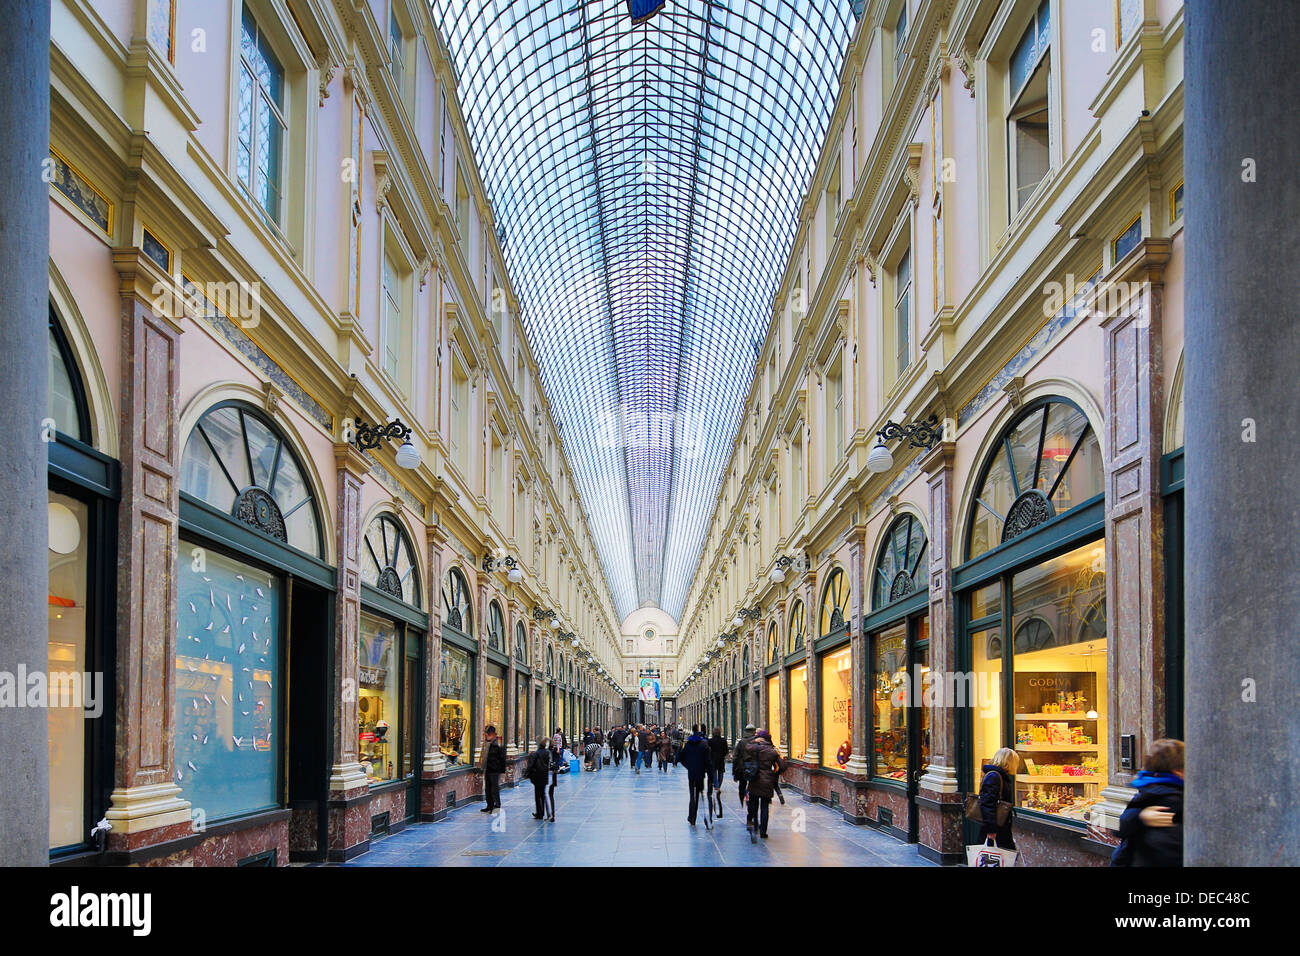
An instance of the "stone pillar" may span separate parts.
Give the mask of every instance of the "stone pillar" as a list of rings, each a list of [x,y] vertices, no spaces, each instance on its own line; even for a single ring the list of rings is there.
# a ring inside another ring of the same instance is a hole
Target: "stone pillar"
[[[421,770],[420,807],[420,821],[434,821],[445,809],[439,806],[438,780],[446,775],[446,762],[440,748],[441,737],[440,729],[441,663],[442,640],[441,627],[443,554],[446,538],[436,510],[431,510],[426,539],[429,571],[427,592],[429,596],[429,628],[426,650],[425,692],[427,704],[426,709],[424,758]]]
[[[785,663],[789,624],[788,614],[789,608],[787,599],[781,599],[776,606],[776,612],[778,616],[778,691],[779,697],[778,706],[781,729],[779,750],[783,758],[788,758],[792,752],[790,739],[791,731],[791,723],[789,709],[789,669]]]
[[[955,442],[941,442],[923,456],[920,463],[927,477],[929,505],[929,564],[928,573],[930,660],[932,678],[943,678],[956,672],[958,653],[955,598],[952,588],[953,557],[950,551],[955,525],[953,511]],[[919,819],[918,838],[925,856],[947,862],[959,862],[962,852],[962,803],[958,785],[956,701],[948,699],[946,692],[931,712],[931,757],[918,783],[916,799]],[[944,690],[958,686],[959,682],[944,680]],[[916,688],[920,692],[925,700],[925,688]]]
[[[522,717],[518,713],[518,676],[514,647],[516,622],[522,621],[524,612],[522,607],[518,601],[509,601],[506,605],[506,648],[509,659],[507,674],[506,707],[506,718],[507,728],[503,729],[503,734],[507,742],[507,758],[513,758],[530,749],[526,744],[526,735],[522,722]]]
[[[851,659],[851,731],[850,744],[852,751],[845,768],[846,779],[865,784],[870,774],[870,765],[867,758],[870,717],[869,690],[867,678],[869,673],[868,650],[862,627],[862,621],[869,607],[867,579],[870,561],[865,527],[858,526],[850,529],[847,538],[849,545],[850,614],[849,618]]]
[[[1113,268],[1098,288],[1109,312],[1103,319],[1105,388],[1104,392],[1106,533],[1105,581],[1108,655],[1108,784],[1092,823],[1117,830],[1118,819],[1135,791],[1127,785],[1135,773],[1119,768],[1121,734],[1136,734],[1138,755],[1162,734],[1165,709],[1165,581],[1163,505],[1159,472],[1163,449],[1164,389],[1162,345],[1163,269],[1170,256],[1170,240],[1148,238]]]
[[[358,760],[358,713],[357,702],[361,589],[360,564],[361,516],[361,487],[370,466],[369,460],[350,443],[336,443],[334,447],[337,489],[336,514],[337,591],[335,603],[335,668],[332,677],[334,725],[329,807],[329,858],[346,860],[368,841],[370,827],[367,777]]]
[[[1300,865],[1300,821],[1288,783],[1300,722],[1292,681],[1300,668],[1296,623],[1300,616],[1300,590],[1292,586],[1300,561],[1300,510],[1295,503],[1294,476],[1300,473],[1300,445],[1294,440],[1294,415],[1300,399],[1295,357],[1300,353],[1300,326],[1293,317],[1300,292],[1294,213],[1300,202],[1293,162],[1300,144],[1296,113],[1297,75],[1289,54],[1300,42],[1300,19],[1263,0],[1202,0],[1187,7],[1184,152],[1189,205],[1186,217],[1186,505],[1185,587],[1187,772],[1185,862],[1190,865]]]
[[[803,579],[803,597],[805,609],[805,660],[807,664],[807,693],[808,749],[803,758],[810,769],[820,765],[820,683],[814,646],[820,627],[820,610],[816,601],[816,573],[811,567]]]
[[[106,815],[113,828],[106,845],[120,852],[185,836],[191,832],[189,803],[181,798],[181,787],[175,780],[173,726],[174,721],[178,539],[178,478],[182,438],[177,433],[180,322],[154,313],[149,306],[155,282],[169,283],[168,277],[136,248],[117,248],[112,253],[120,279],[121,384],[121,501],[119,507],[116,674],[117,722],[114,787]]]
[[[49,1],[5,0],[0,5],[6,25],[0,44],[5,69],[0,72],[0,94],[6,107],[0,122],[0,155],[6,170],[0,200],[0,259],[7,267],[0,293],[0,395],[16,439],[0,465],[0,520],[5,530],[0,548],[0,566],[13,570],[0,593],[0,617],[5,623],[0,640],[0,671],[44,673],[48,668],[48,553],[42,542],[48,542],[47,493],[48,455],[41,424],[48,414],[48,300],[49,198],[40,176],[50,138],[49,74],[50,10]],[[0,766],[5,767],[0,793],[0,819],[4,820],[4,839],[0,841],[0,866],[43,866],[48,862],[49,821],[48,713],[40,708],[0,707]]]
[[[476,613],[478,622],[477,649],[474,678],[475,686],[474,712],[470,715],[470,726],[474,745],[471,751],[474,767],[479,766],[484,744],[484,727],[487,721],[486,714],[486,676],[488,637],[488,610],[490,602],[490,596],[484,584],[480,583],[476,586],[477,599]]]

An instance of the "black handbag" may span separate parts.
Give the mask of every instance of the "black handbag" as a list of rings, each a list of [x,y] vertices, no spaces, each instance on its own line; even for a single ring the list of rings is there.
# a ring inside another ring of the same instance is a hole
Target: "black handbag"
[[[984,823],[983,813],[980,804],[980,797],[978,793],[967,794],[965,806],[965,817],[974,822],[980,824]],[[1004,828],[1012,817],[1013,806],[1011,802],[1000,799],[997,803],[995,814],[995,818],[998,829]],[[999,774],[999,787],[1001,790],[1001,779]]]

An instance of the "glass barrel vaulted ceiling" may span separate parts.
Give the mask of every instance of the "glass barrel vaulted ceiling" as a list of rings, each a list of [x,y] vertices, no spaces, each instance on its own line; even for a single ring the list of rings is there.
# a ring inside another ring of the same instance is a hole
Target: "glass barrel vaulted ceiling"
[[[789,253],[800,203],[824,137],[854,19],[850,0],[672,0],[650,21],[634,26],[624,0],[432,0],[433,13],[450,49],[459,79],[458,93],[500,232],[504,256],[619,616],[648,603],[680,618],[771,314],[771,301]]]

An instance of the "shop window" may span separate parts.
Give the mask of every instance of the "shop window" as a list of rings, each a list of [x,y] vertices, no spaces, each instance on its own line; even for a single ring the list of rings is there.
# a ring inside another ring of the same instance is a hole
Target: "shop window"
[[[773,675],[767,679],[767,712],[768,729],[772,736],[774,746],[779,749],[781,745],[780,690],[780,675]]]
[[[805,644],[806,630],[804,607],[802,600],[795,600],[790,617],[790,624],[787,639],[787,653],[792,654],[802,650]]]
[[[1011,55],[1009,73],[1011,97],[1007,120],[1010,164],[1011,204],[1010,214],[1014,216],[1032,197],[1050,167],[1050,108],[1049,104],[1050,46],[1050,17],[1048,0],[1043,1]]]
[[[984,468],[970,518],[967,557],[971,559],[1042,524],[1103,492],[1102,465],[1099,443],[1085,415],[1071,403],[1057,397],[1034,403],[1007,429]]]
[[[52,310],[49,316],[49,387],[47,413],[57,431],[83,442],[89,441],[86,424],[89,420],[87,404],[69,347]]]
[[[808,664],[800,664],[789,671],[790,721],[790,756],[796,759],[802,759],[808,748]]]
[[[821,684],[822,750],[821,755],[822,765],[835,769],[844,770],[852,753],[852,672],[850,647],[844,647],[821,657]]]
[[[471,691],[473,678],[472,655],[444,642],[441,654],[439,709],[440,749],[449,767],[462,766],[471,763],[471,734],[472,704]]]
[[[263,571],[207,548],[201,566],[189,558],[191,549],[182,545],[178,566],[178,617],[175,668],[175,781],[193,807],[202,809],[207,822],[277,806],[277,754],[272,739],[278,729],[278,697],[283,606],[281,581]]]
[[[505,625],[502,611],[499,603],[494,600],[489,604],[488,631],[488,645],[491,649],[505,653]]]
[[[506,701],[507,675],[506,668],[494,662],[488,662],[486,666],[484,711],[482,722],[486,725],[492,725],[504,741],[507,730],[506,723]]]
[[[849,587],[847,578],[842,569],[836,568],[831,574],[824,589],[821,613],[821,637],[846,629],[849,595]]]
[[[414,607],[420,607],[419,573],[410,539],[394,516],[383,512],[371,520],[363,536],[362,561],[362,581]]]
[[[466,580],[458,569],[452,567],[446,576],[443,588],[444,624],[449,627],[469,637],[473,637],[473,618],[472,601]]]
[[[905,621],[875,636],[873,652],[873,724],[874,776],[906,781],[908,765],[908,688],[907,625]]]
[[[361,618],[357,695],[359,747],[359,760],[371,783],[395,779],[399,730],[392,725],[398,720],[398,685],[401,662],[398,631],[393,623],[363,612]]]
[[[298,459],[271,422],[250,407],[229,402],[210,409],[201,418],[188,438],[182,458],[180,490],[205,502],[259,532],[317,557],[321,549],[315,499]]]
[[[285,73],[282,65],[249,8],[244,5],[241,20],[236,167],[237,179],[269,221],[277,225],[282,225],[283,157],[287,128],[285,117]]]
[[[912,514],[903,514],[897,518],[886,532],[877,560],[873,577],[873,608],[880,608],[917,591],[928,589],[928,540],[920,520]]]
[[[71,497],[50,491],[48,495],[48,695],[50,848],[80,844],[88,837],[84,803],[87,791],[87,704],[98,695],[102,706],[103,685],[87,684],[86,677],[94,681],[88,644],[89,506]]]
[[[514,719],[514,738],[517,745],[528,745],[528,698],[529,678],[522,674],[516,674],[516,705]]]

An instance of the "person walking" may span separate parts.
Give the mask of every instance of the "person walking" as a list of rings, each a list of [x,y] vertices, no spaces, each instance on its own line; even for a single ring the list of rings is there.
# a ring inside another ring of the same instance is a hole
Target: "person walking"
[[[1132,798],[1121,816],[1118,831],[1121,841],[1110,861],[1112,866],[1151,867],[1183,867],[1183,812],[1185,744],[1177,739],[1161,739],[1154,742],[1141,770],[1130,785],[1138,791]]]
[[[670,762],[673,762],[674,752],[674,743],[669,732],[665,729],[659,737],[658,754],[661,772],[667,772]]]
[[[562,750],[558,749],[552,739],[548,752],[550,759],[549,783],[544,811],[547,815],[547,821],[555,822],[555,790],[558,780],[559,769],[563,760]]]
[[[752,723],[748,723],[740,740],[736,743],[732,756],[732,777],[738,784],[738,792],[741,809],[745,807],[748,782],[743,772],[743,755],[747,746],[754,738],[756,727]]]
[[[485,793],[485,807],[479,811],[489,813],[501,807],[499,789],[499,777],[506,770],[504,749],[497,738],[495,726],[490,724],[485,727],[484,745],[479,759],[483,774]]]
[[[623,750],[626,739],[626,732],[622,725],[618,725],[611,733],[610,738],[611,757],[613,764],[616,768],[620,767],[623,754]]]
[[[641,728],[639,724],[630,729],[628,738],[629,754],[629,762],[635,771],[639,776],[641,759],[640,750],[640,734]]]
[[[647,770],[653,769],[653,756],[655,747],[657,742],[655,736],[651,730],[642,725],[639,732],[639,738],[638,742],[641,760]]]
[[[545,820],[547,815],[546,796],[546,787],[550,777],[552,760],[550,739],[542,736],[537,742],[537,747],[529,756],[525,766],[525,775],[534,786],[535,811],[532,817],[536,820]]]
[[[1005,822],[998,823],[998,803],[1005,802],[1014,806],[1015,794],[1014,778],[1019,768],[1020,758],[1014,749],[1004,747],[996,751],[991,761],[983,766],[978,803],[981,815],[978,842],[984,843],[988,837],[994,836],[997,848],[1016,850],[1012,832],[1012,813],[1006,812]]]
[[[710,755],[710,769],[708,781],[709,800],[712,804],[716,792],[717,815],[720,819],[723,815],[723,805],[721,784],[727,758],[730,749],[723,735],[720,727],[715,727],[712,735],[707,742]]]
[[[679,724],[672,734],[673,741],[672,746],[672,759],[675,767],[679,762],[681,750],[683,749],[687,734],[682,726]]]
[[[600,771],[604,765],[607,739],[605,734],[600,726],[596,726],[593,732],[593,736],[598,749],[594,763],[595,771]]]
[[[752,842],[757,842],[757,837],[767,839],[770,806],[779,777],[787,766],[772,742],[770,734],[767,730],[759,730],[748,741],[742,755],[742,769],[747,782],[747,797],[748,801],[747,826]]]
[[[693,725],[691,736],[684,741],[679,754],[679,761],[686,769],[690,796],[687,822],[695,827],[700,795],[704,792],[706,778],[711,770],[711,758],[708,743],[700,731],[699,725]]]

